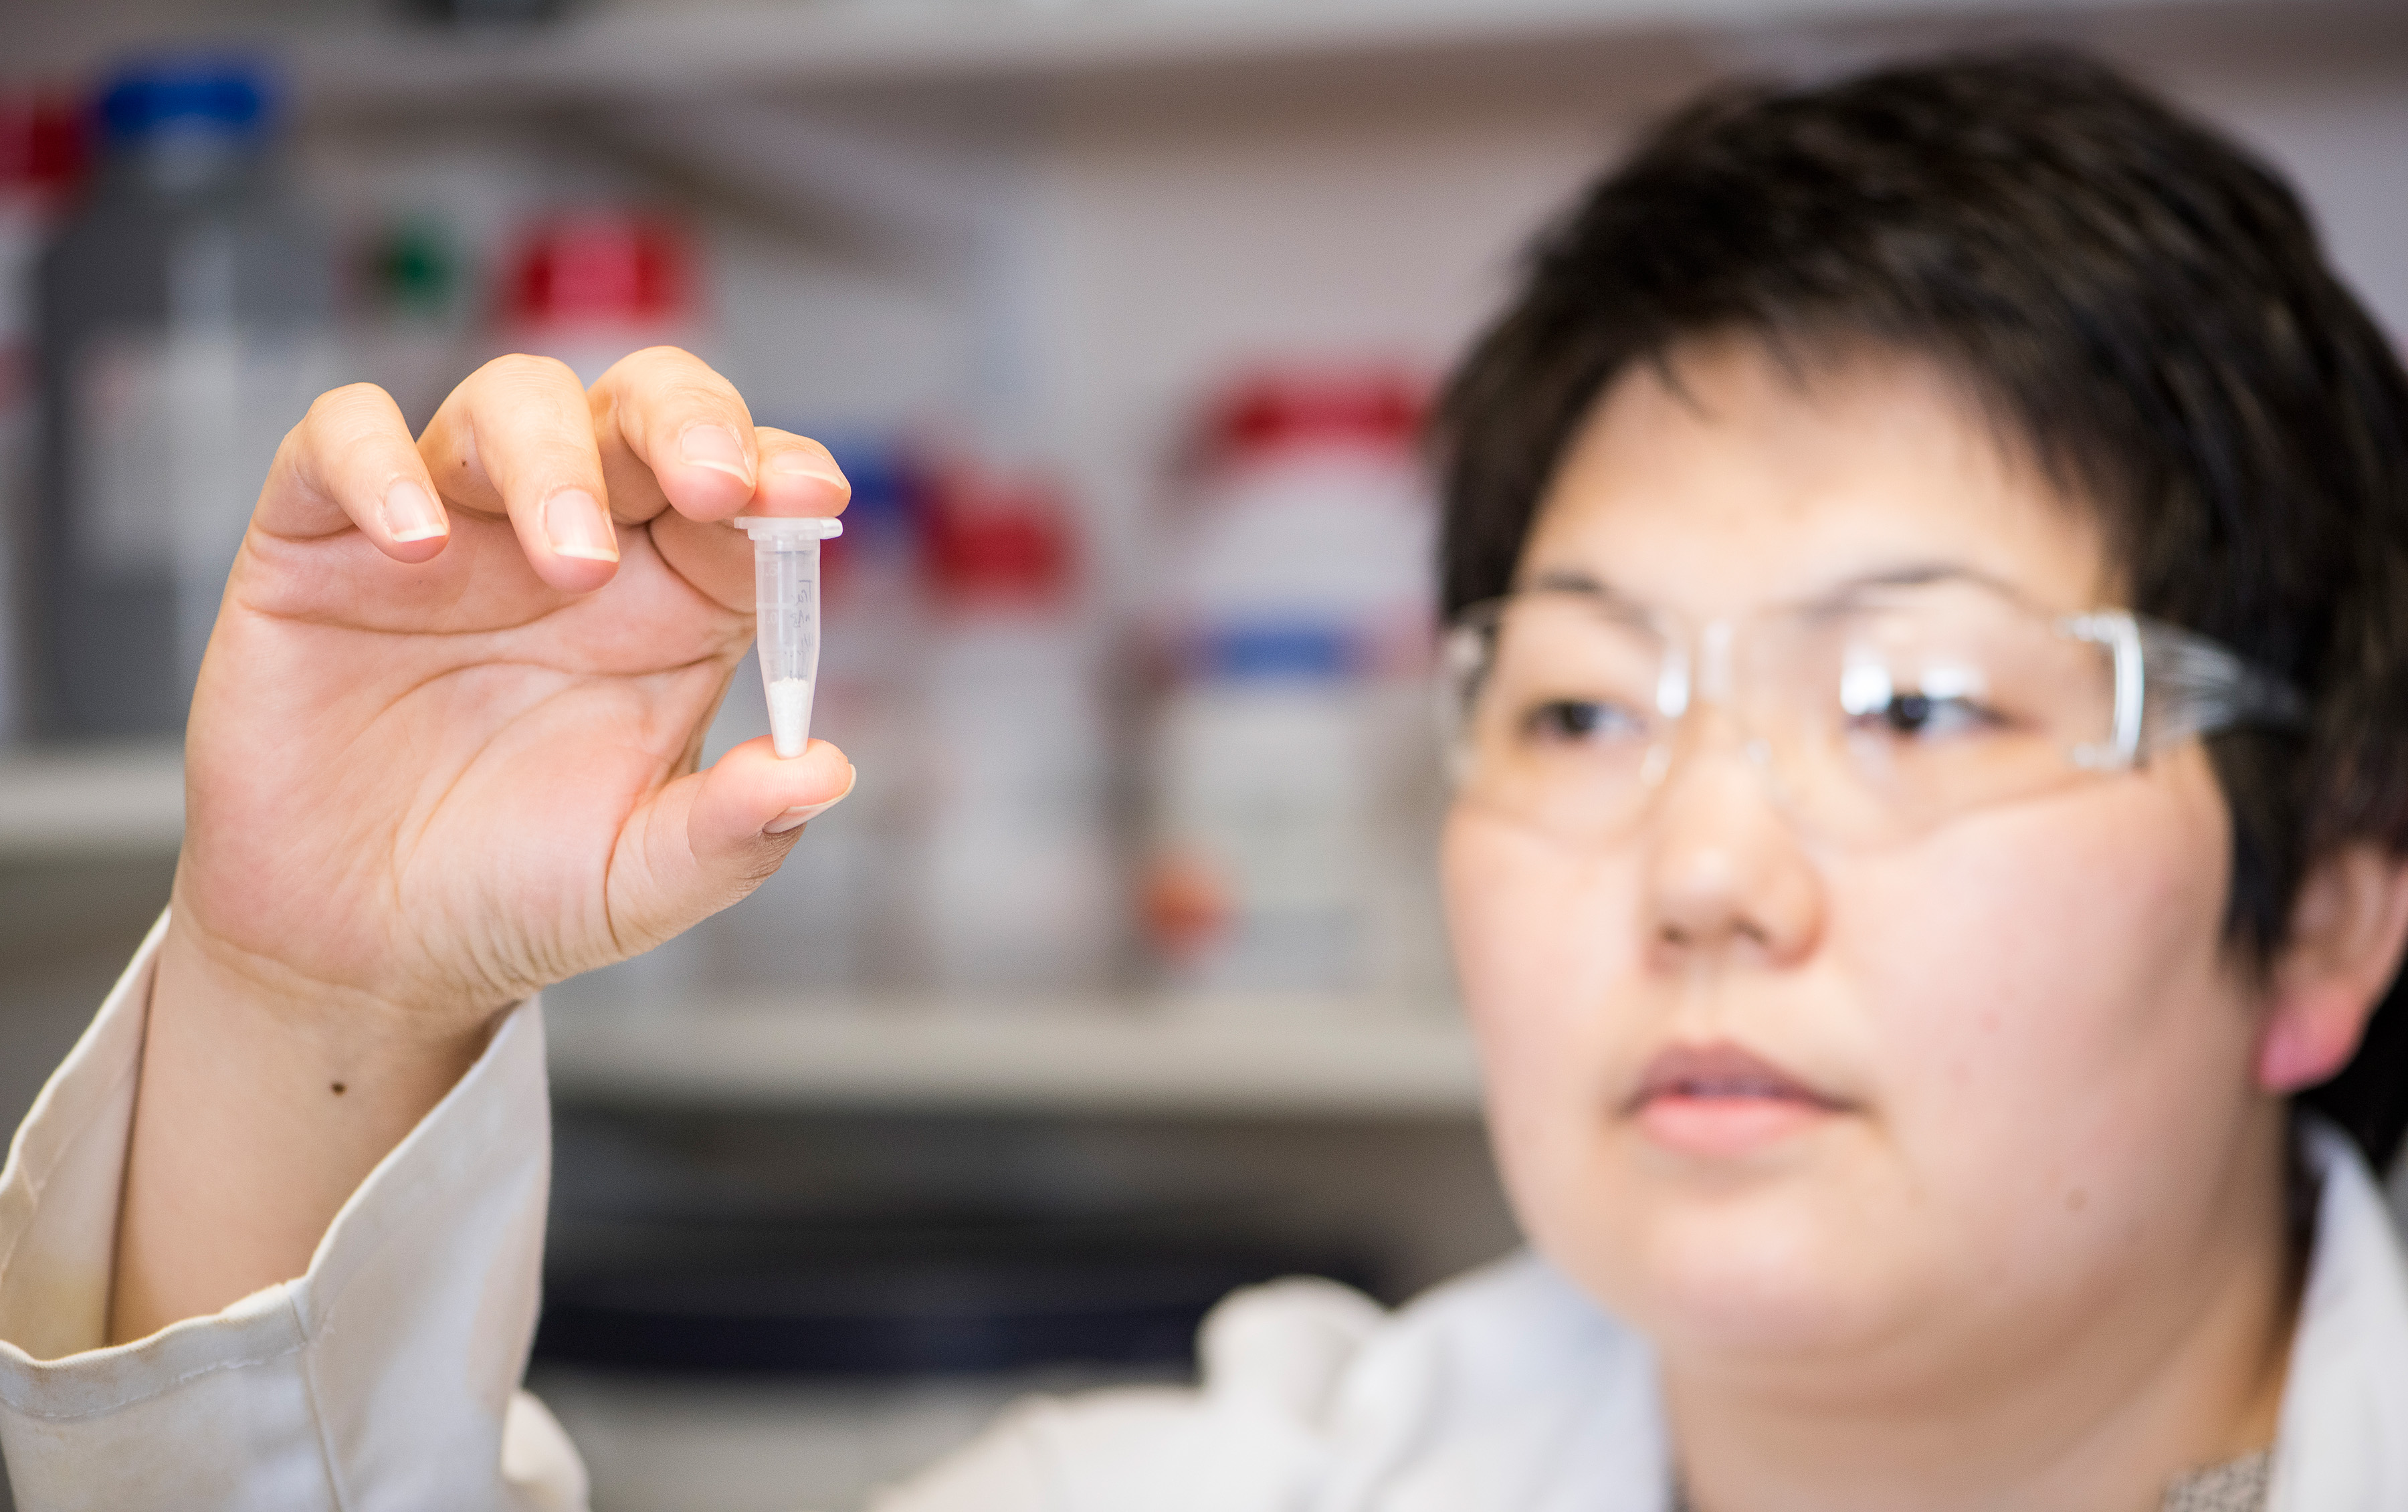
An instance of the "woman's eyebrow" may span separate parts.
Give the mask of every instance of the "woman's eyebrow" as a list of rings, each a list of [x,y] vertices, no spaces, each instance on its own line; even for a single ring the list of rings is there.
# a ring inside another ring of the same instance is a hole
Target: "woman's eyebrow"
[[[1538,572],[1518,588],[1522,592],[1572,592],[1605,600],[1616,605],[1636,608],[1645,608],[1644,601],[1625,592],[1602,578],[1580,568],[1551,568]]]
[[[1980,584],[2019,600],[2025,596],[2015,585],[1993,574],[1961,562],[1932,560],[1894,564],[1850,575],[1797,602],[1804,607],[1842,606],[1867,593],[1885,589],[1918,587],[1935,583],[1956,581]]]
[[[1949,580],[1978,583],[2016,598],[2024,596],[2014,584],[1968,563],[1942,558],[1888,564],[1851,574],[1789,602],[1799,607],[1843,606],[1865,594],[1885,589],[1918,587]],[[1597,574],[1576,566],[1541,569],[1521,585],[1519,591],[1577,593],[1641,611],[1650,607],[1650,601],[1627,591]]]

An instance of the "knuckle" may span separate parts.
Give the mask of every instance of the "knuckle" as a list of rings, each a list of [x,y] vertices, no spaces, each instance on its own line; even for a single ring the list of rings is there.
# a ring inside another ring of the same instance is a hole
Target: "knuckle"
[[[833,463],[833,455],[824,445],[809,437],[769,426],[757,426],[755,430],[756,440],[765,456],[771,455],[782,456],[798,455],[817,458]]]
[[[632,352],[613,367],[612,376],[619,384],[652,396],[684,393],[707,394],[723,406],[735,395],[735,390],[725,378],[693,353],[673,346],[656,346]]]
[[[702,407],[720,412],[741,407],[734,387],[721,375],[691,354],[674,347],[655,347],[634,352],[613,366],[609,385],[639,396],[649,408]]]
[[[468,382],[483,387],[494,387],[523,392],[535,391],[557,391],[565,385],[573,387],[581,394],[584,387],[567,364],[554,357],[525,353],[510,353],[491,359],[473,375]]]
[[[374,383],[356,382],[321,392],[280,441],[270,470],[270,479],[289,479],[313,491],[375,452],[389,434],[405,446],[408,443],[391,396]]]
[[[666,415],[680,420],[695,419],[698,411],[703,418],[724,419],[736,408],[733,391],[723,382],[700,380],[688,374],[673,374],[666,376],[653,386],[652,396],[654,406]]]
[[[356,427],[370,423],[392,403],[382,388],[363,380],[323,392],[313,400],[297,429],[322,430],[338,426]]]
[[[623,364],[651,368],[682,369],[715,375],[702,360],[686,349],[671,345],[656,345],[637,350],[622,360]]]

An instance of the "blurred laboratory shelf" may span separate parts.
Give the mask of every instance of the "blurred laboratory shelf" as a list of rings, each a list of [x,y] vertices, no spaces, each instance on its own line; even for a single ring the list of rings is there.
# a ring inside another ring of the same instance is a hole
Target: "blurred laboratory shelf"
[[[335,27],[302,36],[286,54],[306,99],[323,109],[356,110],[472,103],[486,110],[609,100],[613,103],[727,90],[842,89],[1040,82],[1175,69],[1428,58],[1484,49],[1537,52],[1638,38],[1828,25],[2086,15],[2165,9],[2164,0],[829,0],[780,4],[730,0],[722,4],[624,3],[514,34]],[[2315,0],[2317,9],[2349,13],[2361,7]],[[2229,1],[2215,10],[2266,9]]]
[[[1321,6],[1266,3],[1181,4],[1154,0],[1111,4],[898,4],[892,0],[838,0],[816,5],[628,6],[509,37],[331,31],[308,37],[290,54],[297,78],[310,98],[337,107],[421,104],[506,90],[514,104],[678,93],[702,83],[760,88],[802,85],[860,86],[1026,80],[1168,64],[1270,60],[1598,31],[1706,18],[1691,12],[1831,11],[1903,4],[1903,0],[1333,0]]]
[[[0,751],[0,862],[174,851],[182,834],[184,790],[180,742],[163,741]]]
[[[639,1010],[559,1004],[548,1017],[552,1080],[566,1100],[780,1106],[800,1109],[1230,1117],[1267,1116],[1472,1120],[1479,1112],[1479,1071],[1470,1036],[1458,1017],[1440,1009],[1380,1013],[1354,1003],[1306,999],[1285,1004],[1130,1006],[1113,1003],[1021,1009],[953,1004],[823,1005],[736,998]]]

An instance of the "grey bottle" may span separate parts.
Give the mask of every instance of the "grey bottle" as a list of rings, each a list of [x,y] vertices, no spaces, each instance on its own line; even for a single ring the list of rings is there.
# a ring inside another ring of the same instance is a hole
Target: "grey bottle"
[[[105,155],[90,193],[45,255],[38,276],[40,378],[46,402],[40,495],[33,526],[36,728],[48,738],[166,735],[179,732],[226,575],[277,443],[329,378],[335,277],[328,238],[285,183],[275,149],[269,92],[256,69],[221,58],[171,59],[121,74],[103,97],[99,111]]]

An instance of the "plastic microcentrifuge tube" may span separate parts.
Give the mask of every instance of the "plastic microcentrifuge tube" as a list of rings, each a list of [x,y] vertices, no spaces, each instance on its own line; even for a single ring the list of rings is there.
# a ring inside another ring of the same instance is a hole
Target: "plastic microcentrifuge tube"
[[[743,516],[734,521],[751,536],[754,546],[758,653],[770,718],[774,749],[780,758],[798,757],[807,746],[819,649],[820,614],[820,543],[841,534],[841,521],[829,518]]]

